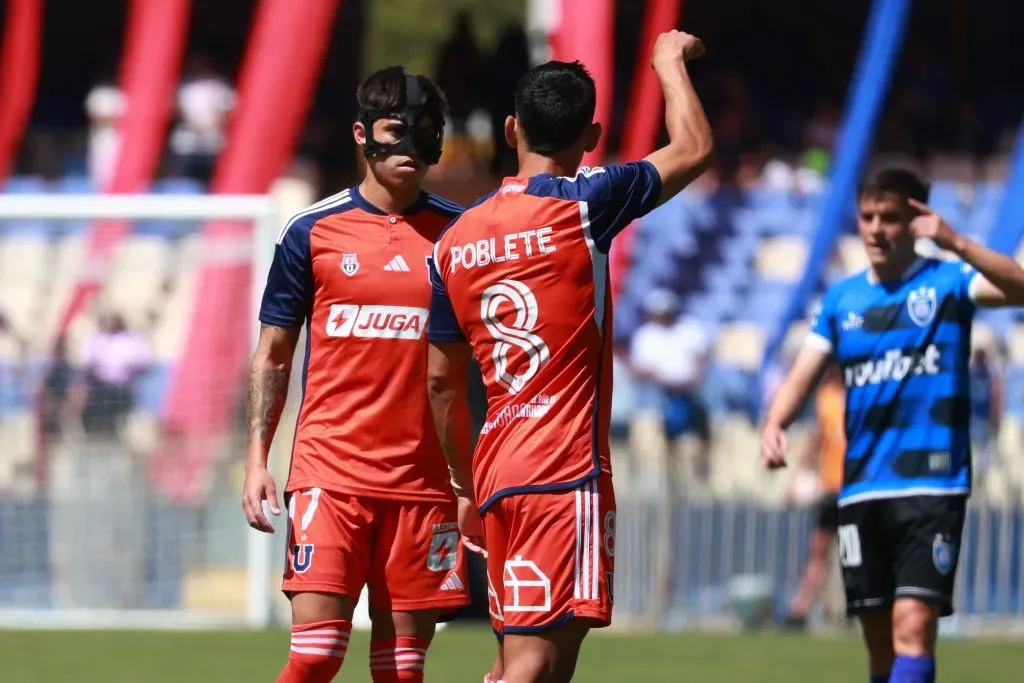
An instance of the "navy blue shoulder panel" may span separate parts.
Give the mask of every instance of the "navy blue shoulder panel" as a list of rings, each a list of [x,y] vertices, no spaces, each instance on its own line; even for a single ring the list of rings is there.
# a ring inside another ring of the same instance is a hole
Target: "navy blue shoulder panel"
[[[609,251],[612,239],[634,220],[648,213],[657,205],[661,192],[661,178],[651,162],[641,161],[601,167],[581,167],[574,177],[561,177],[548,174],[536,176],[530,179],[525,193],[532,195],[580,202],[583,226],[590,234],[599,250],[605,253]]]
[[[311,313],[314,289],[311,248],[311,233],[316,223],[326,217],[346,212],[356,207],[348,189],[321,201],[296,214],[289,219],[279,234],[259,313],[259,320],[266,324],[289,328],[301,326]]]
[[[455,218],[464,211],[464,207],[457,203],[446,199],[430,192],[426,192],[426,207],[435,213],[450,218]]]

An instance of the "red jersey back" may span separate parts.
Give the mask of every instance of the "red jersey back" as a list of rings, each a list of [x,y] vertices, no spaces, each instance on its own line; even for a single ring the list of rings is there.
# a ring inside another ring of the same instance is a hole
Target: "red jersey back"
[[[427,404],[425,358],[431,290],[427,264],[434,241],[462,208],[426,192],[405,215],[389,215],[366,202],[355,187],[320,202],[291,218],[280,234],[259,317],[264,324],[286,327],[307,326],[307,345],[303,381],[303,396],[294,443],[287,491],[311,487],[375,497],[409,500],[446,500],[452,498],[448,471]]]
[[[434,249],[434,290],[428,336],[432,342],[469,341],[484,378],[488,401],[487,417],[474,455],[474,482],[481,511],[508,493],[570,489],[610,468],[608,437],[611,404],[611,310],[607,257],[612,238],[635,218],[650,211],[657,203],[661,186],[657,171],[647,161],[625,165],[582,169],[573,179],[548,175],[506,179],[499,189],[470,208],[444,232]]]

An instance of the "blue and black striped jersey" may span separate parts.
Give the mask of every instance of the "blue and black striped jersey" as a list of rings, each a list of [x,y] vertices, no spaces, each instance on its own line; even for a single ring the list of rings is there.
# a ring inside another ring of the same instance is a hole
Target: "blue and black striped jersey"
[[[844,482],[840,494],[840,505],[865,500],[920,495],[968,494],[971,484],[969,369],[970,345],[977,274],[968,264],[920,258],[899,281],[879,282],[868,271],[835,284],[826,293],[812,323],[807,343],[832,353],[842,369],[847,389],[846,410],[847,451],[844,463]]]

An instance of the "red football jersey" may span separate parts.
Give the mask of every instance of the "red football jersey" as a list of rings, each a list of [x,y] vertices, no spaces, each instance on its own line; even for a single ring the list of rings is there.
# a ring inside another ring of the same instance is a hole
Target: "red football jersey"
[[[474,482],[481,511],[506,494],[534,491],[565,490],[610,469],[608,438],[612,379],[611,310],[607,257],[612,238],[632,220],[650,211],[657,203],[661,185],[657,170],[647,162],[583,169],[573,178],[545,175],[506,179],[500,188],[463,213],[442,235],[434,250],[434,291],[428,337],[434,342],[469,340],[487,388],[488,413],[474,456]]]
[[[303,381],[303,397],[296,431],[287,491],[316,486],[333,491],[404,500],[445,500],[452,497],[447,468],[427,403],[425,355],[427,340],[426,331],[431,295],[428,260],[434,241],[462,208],[426,192],[405,215],[390,215],[369,204],[354,187],[313,205],[289,220],[279,237],[260,312],[261,323],[284,327],[307,326],[307,345]]]

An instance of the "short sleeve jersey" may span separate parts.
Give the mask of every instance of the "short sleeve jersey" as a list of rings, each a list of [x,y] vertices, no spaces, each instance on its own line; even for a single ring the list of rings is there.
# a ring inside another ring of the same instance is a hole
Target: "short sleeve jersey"
[[[429,333],[432,342],[468,341],[481,368],[487,394],[488,410],[474,456],[474,481],[481,511],[507,494],[565,490],[610,469],[608,440],[612,375],[611,314],[607,256],[613,237],[634,219],[650,211],[658,201],[661,187],[659,174],[647,161],[622,165],[582,169],[575,177],[539,176],[509,179],[452,223],[439,240],[434,251],[434,292]]]
[[[447,468],[430,415],[426,390],[426,331],[431,295],[428,264],[434,241],[462,208],[431,194],[422,193],[417,203],[403,215],[390,215],[373,206],[353,187],[318,203],[289,219],[279,237],[260,312],[262,323],[284,327],[308,327],[302,402],[296,431],[287,491],[314,486],[341,492],[407,500],[446,500],[452,496]]]
[[[840,505],[874,499],[919,495],[968,494],[971,482],[969,370],[970,343],[977,272],[962,262],[919,259],[898,282],[877,282],[866,272],[833,285],[826,293],[806,343],[831,352],[841,366],[847,389],[845,421],[847,445]]]

